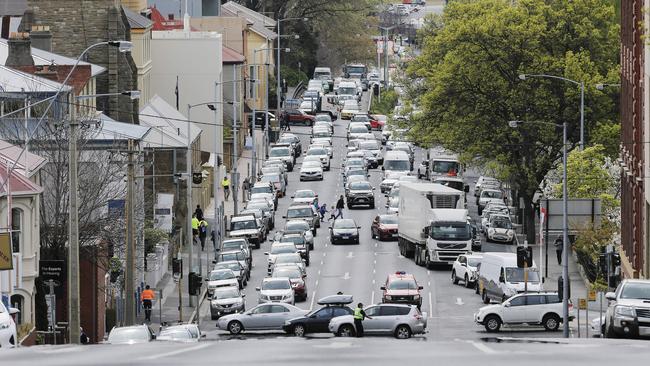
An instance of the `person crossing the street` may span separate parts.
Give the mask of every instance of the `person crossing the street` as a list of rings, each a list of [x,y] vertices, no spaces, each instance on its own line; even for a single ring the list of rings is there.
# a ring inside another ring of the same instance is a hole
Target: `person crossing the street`
[[[364,330],[363,325],[362,323],[365,318],[372,319],[370,316],[366,315],[365,311],[363,309],[363,304],[359,302],[357,306],[354,310],[354,316],[353,314],[355,328],[356,330],[356,336],[359,337],[363,337],[364,335]]]
[[[145,290],[142,291],[141,296],[141,301],[142,301],[145,312],[145,321],[150,322],[151,322],[152,302],[155,298],[155,294],[153,290],[151,290],[150,286],[146,284]]]
[[[333,218],[335,219],[340,218],[338,217],[343,218],[343,210],[345,206],[344,199],[343,195],[340,195],[340,197],[337,202],[336,204],[336,208],[337,212],[335,217]]]
[[[230,181],[227,176],[224,176],[224,177],[221,183],[224,193],[224,200],[227,201],[230,193]]]

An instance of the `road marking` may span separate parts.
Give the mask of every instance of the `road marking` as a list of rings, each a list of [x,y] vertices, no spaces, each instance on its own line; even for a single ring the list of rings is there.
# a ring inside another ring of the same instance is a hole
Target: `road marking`
[[[472,341],[468,341],[469,343],[477,349],[486,354],[495,354],[499,353],[499,352],[488,347],[488,346],[481,342]]]
[[[427,270],[427,276],[430,276],[431,273],[430,270]]]
[[[323,256],[326,257],[327,253],[326,254],[324,251]]]
[[[431,286],[431,282],[429,280],[428,282],[428,286],[430,287]]]
[[[374,286],[375,283],[375,279],[374,278],[372,282]]]
[[[345,272],[344,276],[343,277],[344,280],[349,280],[351,278],[349,272]]]
[[[375,294],[373,290],[371,297],[371,302],[369,303],[373,304],[375,303],[374,298],[375,298]],[[374,279],[373,282],[374,284]]]
[[[376,272],[376,269],[373,269],[373,274],[377,273]]]
[[[140,358],[137,360],[152,360],[161,358],[166,357],[174,356],[180,354],[197,350],[211,346],[210,344],[202,344],[183,349],[176,350],[164,353],[152,355],[150,356]]]
[[[351,251],[350,251],[347,256],[346,258],[354,258],[354,253]]]
[[[432,317],[433,315],[433,310],[432,295],[430,291],[428,294],[429,299],[430,309],[429,316]]]
[[[462,298],[458,297],[456,299],[456,305],[464,305],[464,301],[463,303]]]
[[[310,306],[309,310],[313,309],[315,299],[315,295],[316,291],[313,291],[312,294],[310,305]]]
[[[376,241],[375,243],[375,247],[378,247],[378,243]]]
[[[319,280],[316,280],[315,285],[317,287],[319,283]]]

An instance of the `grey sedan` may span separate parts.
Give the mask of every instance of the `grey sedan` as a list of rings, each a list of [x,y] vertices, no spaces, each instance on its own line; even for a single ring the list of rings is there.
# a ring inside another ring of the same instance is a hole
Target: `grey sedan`
[[[249,331],[272,330],[281,331],[285,321],[289,320],[293,318],[303,316],[307,311],[289,304],[281,303],[266,303],[257,306],[244,313],[227,315],[220,318],[217,322],[217,327],[222,330],[226,330],[233,334],[238,334],[244,331]]]

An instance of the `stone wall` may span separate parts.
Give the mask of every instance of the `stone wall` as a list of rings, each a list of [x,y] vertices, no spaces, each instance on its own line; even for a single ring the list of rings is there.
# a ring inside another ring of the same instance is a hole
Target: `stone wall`
[[[49,26],[52,33],[52,51],[69,57],[76,58],[90,45],[111,40],[130,40],[130,27],[121,6],[117,5],[115,0],[28,0],[29,9],[33,12],[33,19],[25,19],[32,24],[21,24],[21,29],[31,29],[31,25],[40,25]],[[97,94],[116,93],[124,91],[137,89],[137,67],[129,53],[120,53],[116,47],[106,46],[98,46],[89,51],[85,60],[104,67],[108,70],[97,78]],[[116,120],[129,123],[138,123],[138,100],[133,101],[127,96],[112,96],[108,97],[97,98],[97,108]]]

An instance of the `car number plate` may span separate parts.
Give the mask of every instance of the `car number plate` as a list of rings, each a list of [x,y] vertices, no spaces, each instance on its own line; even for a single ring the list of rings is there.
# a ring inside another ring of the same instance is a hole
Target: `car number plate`
[[[399,235],[396,233],[391,234],[392,237],[396,237]]]
[[[347,236],[342,236],[342,239],[348,239],[351,237]]]

